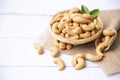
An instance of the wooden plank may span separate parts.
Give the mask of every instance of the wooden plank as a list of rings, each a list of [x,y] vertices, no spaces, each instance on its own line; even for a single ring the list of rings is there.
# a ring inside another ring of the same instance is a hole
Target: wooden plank
[[[0,79],[3,80],[42,80],[40,79],[47,80],[95,80],[93,79],[98,80],[119,80],[120,78],[120,74],[111,76],[107,76],[102,72],[100,68],[87,68],[80,70],[75,70],[71,67],[67,67],[66,69],[62,71],[58,71],[57,68],[58,67],[0,67]]]
[[[55,0],[51,1],[45,0],[34,0],[36,1],[28,0],[3,0],[5,1],[0,1],[0,6],[1,4],[0,10],[0,14],[39,14],[43,15],[50,14],[54,14],[58,11],[68,9],[74,7],[74,6],[79,7],[83,4],[88,6],[90,10],[91,9],[92,10],[94,8],[99,8],[101,10],[116,9],[120,9],[119,2],[119,0],[98,0],[100,1],[96,0],[75,0],[77,1],[72,0],[66,1],[68,0]]]
[[[45,53],[42,55],[38,55],[36,51],[33,46],[33,42],[34,43],[36,39],[26,39],[22,38],[24,39],[0,39],[0,66],[55,66],[54,62],[53,64],[53,59],[50,55],[50,52],[46,50],[45,49]],[[72,56],[64,55],[64,54],[59,56],[65,61],[67,67],[68,66],[72,66],[71,63]],[[95,63],[87,61],[86,66],[87,67],[100,67]]]

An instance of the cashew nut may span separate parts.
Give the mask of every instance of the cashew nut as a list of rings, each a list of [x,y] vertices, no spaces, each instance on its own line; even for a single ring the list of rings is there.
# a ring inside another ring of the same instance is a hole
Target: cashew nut
[[[87,38],[91,36],[90,32],[87,32],[80,34],[80,38],[84,38],[83,39]]]
[[[80,11],[80,9],[75,7],[73,8],[69,11],[70,15],[72,13],[79,13]]]
[[[93,23],[96,25],[97,23],[97,19],[94,19]]]
[[[65,28],[62,30],[63,35],[64,34],[68,33],[67,32]]]
[[[72,13],[71,15],[70,13],[70,18],[73,19],[73,17],[77,16],[81,16],[81,14],[79,13]]]
[[[86,59],[93,61],[98,61],[102,59],[104,55],[102,52],[104,48],[108,46],[110,38],[110,36],[105,36],[104,42],[100,43],[96,48],[96,54],[98,55],[93,55],[89,53],[87,54],[86,55]]]
[[[98,55],[94,55],[89,53],[87,54],[86,55],[86,59],[90,60],[91,61],[98,61],[102,60],[103,56],[101,55],[96,54]]]
[[[73,26],[78,27],[79,27],[79,23],[73,23]]]
[[[94,27],[94,23],[90,23],[87,25],[85,24],[81,26],[84,31],[89,31],[94,30],[95,26]]]
[[[64,16],[63,13],[59,13],[53,17],[50,22],[50,26],[51,25],[56,22],[59,22],[63,17]]]
[[[61,41],[55,40],[54,43],[56,47],[59,47],[59,42]]]
[[[59,48],[61,49],[65,49],[66,47],[66,43],[62,42],[59,43]]]
[[[103,49],[109,45],[110,36],[105,36],[104,41],[97,46],[96,49],[96,53],[100,55],[103,55],[102,50],[103,52]]]
[[[57,22],[53,24],[52,27],[52,31],[56,33],[56,34],[60,34],[60,31],[58,29],[58,22]]]
[[[77,70],[78,70],[84,67],[85,64],[84,59],[84,55],[82,53],[78,53],[74,55],[72,61],[72,66]]]
[[[104,37],[100,40],[103,42],[104,42],[105,38]]]
[[[67,23],[65,24],[66,28],[66,32],[71,35],[75,35],[81,33],[81,31],[80,27],[71,26]]]
[[[95,27],[97,30],[101,29],[101,27],[100,26],[96,24]]]
[[[60,58],[55,58],[54,61],[55,64],[58,64],[58,70],[61,70],[59,71],[64,70],[65,66],[64,61]]]
[[[100,26],[102,26],[98,20],[96,19],[95,18],[93,22],[95,26],[95,29],[99,30],[99,29],[103,28]]]
[[[103,52],[103,49],[109,45],[110,36],[105,36],[104,42],[100,43],[96,48],[96,53],[100,55],[103,55],[102,50]]]
[[[39,55],[43,54],[43,47],[37,44],[34,44],[35,49],[36,48]]]
[[[79,36],[77,35],[73,35],[75,36],[71,36],[70,39],[73,40],[78,40]]]
[[[59,32],[60,31],[62,31],[65,27],[65,23],[64,22],[60,22],[58,25]]]
[[[67,32],[67,34],[65,34],[65,38],[68,39],[70,38],[70,36]]]
[[[105,44],[101,43],[96,47],[96,53],[99,55],[105,56],[104,55],[102,52],[105,47]]]
[[[66,46],[66,49],[69,50],[73,48],[73,45],[68,43]]]
[[[70,33],[70,35],[74,35],[82,33],[81,28],[79,27],[74,28],[76,29],[70,30],[69,28],[68,33]]]
[[[72,20],[68,14],[66,15],[64,15],[64,16],[61,20],[60,22],[72,22]]]
[[[91,31],[91,35],[93,35],[97,32],[94,30],[93,30]]]
[[[112,30],[103,30],[103,35],[106,36],[111,36],[115,34],[116,33]]]
[[[80,23],[90,23],[91,21],[92,20],[88,20],[80,16],[75,16],[72,18],[73,22]]]
[[[77,70],[78,70],[84,67],[85,63],[84,59],[82,58],[78,58],[77,61],[78,62],[75,66],[74,68]]]
[[[74,68],[76,64],[77,65],[78,62],[77,61],[78,58],[84,58],[84,55],[81,53],[76,53],[74,56],[73,54],[72,65]]]
[[[63,33],[59,34],[63,37],[65,37],[65,34]]]
[[[50,48],[51,54],[51,56],[54,57],[58,56],[59,52],[58,48],[56,47],[52,47]]]
[[[82,14],[82,17],[86,19],[93,20],[94,18],[89,14]]]

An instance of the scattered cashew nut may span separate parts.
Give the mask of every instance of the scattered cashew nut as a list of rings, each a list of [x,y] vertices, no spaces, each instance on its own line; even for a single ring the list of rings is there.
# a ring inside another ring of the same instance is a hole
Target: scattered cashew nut
[[[85,63],[84,60],[84,55],[82,53],[78,53],[74,55],[73,54],[72,65],[73,67],[78,70],[79,69],[83,68]]]
[[[64,70],[65,66],[64,61],[60,58],[55,58],[54,61],[55,64],[58,64],[58,70],[61,70],[59,71]]]
[[[73,67],[77,64],[77,59],[79,58],[83,58],[84,55],[81,53],[77,53],[73,55],[72,63]]]
[[[76,64],[74,68],[77,70],[78,70],[84,67],[85,63],[84,59],[82,58],[78,58],[77,61],[78,62],[77,65]]]
[[[90,60],[91,61],[98,61],[102,60],[103,56],[101,55],[96,54],[98,55],[94,55],[89,53],[87,54],[86,55],[86,59]]]
[[[58,48],[56,47],[52,47],[50,48],[51,54],[51,56],[54,57],[58,56],[59,52]]]
[[[34,44],[35,49],[36,48],[39,55],[43,54],[43,47],[37,44]]]

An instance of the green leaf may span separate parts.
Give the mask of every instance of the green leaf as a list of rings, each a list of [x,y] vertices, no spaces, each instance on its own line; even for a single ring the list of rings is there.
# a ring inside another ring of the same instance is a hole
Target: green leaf
[[[86,6],[82,5],[81,8],[82,14],[89,14],[90,12]]]
[[[99,13],[99,9],[95,9],[91,11],[90,14],[91,16],[92,14],[93,18],[96,18],[97,17]]]

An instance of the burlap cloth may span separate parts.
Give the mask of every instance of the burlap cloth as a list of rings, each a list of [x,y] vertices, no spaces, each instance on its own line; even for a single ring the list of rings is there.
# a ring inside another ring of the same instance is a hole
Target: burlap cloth
[[[104,72],[105,74],[110,75],[118,73],[120,73],[120,28],[118,31],[118,35],[116,40],[114,42],[110,49],[106,52],[104,52],[105,54],[105,56],[103,60],[99,62],[97,62],[100,67]],[[86,44],[84,44],[77,46],[76,46],[71,50],[61,50],[61,53],[72,55],[75,53],[79,52],[84,53],[90,53],[95,54],[95,42],[93,41]],[[120,20],[120,8],[119,10],[115,10],[101,11],[99,15],[101,18],[104,24],[104,27],[108,27],[111,22],[114,18],[119,18]],[[48,49],[52,46],[54,46],[54,40],[55,40],[50,33],[49,34],[48,27],[44,32],[44,34],[42,34],[36,43],[40,43],[39,44],[44,46],[44,48]]]

